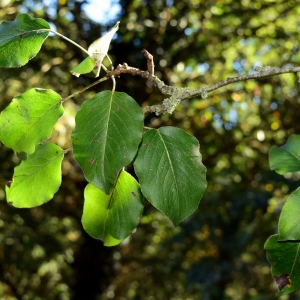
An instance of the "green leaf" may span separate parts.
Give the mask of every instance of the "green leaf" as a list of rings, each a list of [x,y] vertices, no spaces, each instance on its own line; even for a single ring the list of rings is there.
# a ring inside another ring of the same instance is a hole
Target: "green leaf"
[[[36,144],[48,138],[51,134],[54,125],[63,114],[63,108],[61,104],[61,98],[58,94],[51,90],[39,89],[35,88],[28,91],[13,99],[9,106],[8,106],[0,113],[0,140],[8,147],[13,149],[16,153],[20,152],[33,153]]]
[[[292,240],[300,240],[300,188],[299,188],[293,192],[289,197],[282,210],[279,221],[279,240],[281,241]]]
[[[113,191],[108,196],[92,184],[88,184],[84,192],[85,199],[82,219],[82,223],[84,228],[88,234],[95,238],[103,240],[106,246],[110,246],[114,245],[127,237],[138,224],[143,210],[143,197],[141,193],[139,185],[133,177],[125,171],[121,171]]]
[[[172,127],[163,127],[158,130],[152,129],[145,133],[136,159],[134,163],[135,171],[139,179],[141,186],[142,192],[151,203],[168,217],[176,226],[196,210],[207,186],[205,176],[206,170],[201,161],[201,155],[199,151],[199,144],[196,139],[180,129]]]
[[[99,188],[107,194],[109,194],[113,188],[119,172],[122,168],[130,163],[135,156],[142,137],[143,120],[144,116],[141,109],[133,98],[124,93],[106,91],[97,94],[89,100],[85,101],[76,116],[76,126],[72,135],[73,149],[74,156],[84,172],[86,179],[91,183]]]
[[[300,242],[278,242],[278,235],[272,235],[266,242],[264,247],[267,252],[267,258],[271,266],[272,274],[276,282],[279,289],[277,296],[280,296],[285,294],[290,293],[300,288]]]
[[[272,146],[269,153],[269,157],[270,169],[275,171],[280,174],[284,174],[288,172],[295,172],[300,171],[300,135],[291,135],[288,140],[286,144],[281,147],[280,148],[276,146]]]
[[[6,189],[7,202],[18,208],[26,208],[38,206],[47,202],[52,199],[54,194],[58,189],[61,184],[61,164],[64,154],[63,150],[59,147],[51,143],[45,143],[36,147],[36,151],[32,154],[28,155],[27,160],[21,162],[19,166],[15,168],[13,178],[9,188],[7,184]]]
[[[88,57],[82,61],[79,65],[70,71],[74,76],[79,77],[81,73],[82,74],[86,74],[89,73],[93,70],[96,65],[96,61],[92,58],[90,57]]]
[[[39,18],[35,19],[26,14],[20,14],[14,21],[1,23],[0,28],[0,67],[19,67],[24,65],[39,52],[42,44],[47,37],[50,31],[50,25],[44,20]]]

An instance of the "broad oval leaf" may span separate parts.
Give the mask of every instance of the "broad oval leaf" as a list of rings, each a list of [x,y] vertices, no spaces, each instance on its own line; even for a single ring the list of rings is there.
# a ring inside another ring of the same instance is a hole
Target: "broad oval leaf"
[[[143,211],[143,197],[141,193],[139,185],[133,177],[125,171],[121,171],[113,191],[108,196],[92,184],[88,184],[84,192],[84,196],[85,200],[82,219],[82,223],[84,228],[88,234],[95,238],[103,240],[106,246],[111,246],[118,243],[129,235],[138,224]]]
[[[85,101],[76,116],[76,126],[72,135],[73,149],[73,153],[75,158],[83,170],[85,176],[88,181],[99,188],[108,195],[112,190],[120,170],[131,162],[136,154],[142,135],[143,122],[144,116],[141,109],[133,98],[124,93],[104,91],[97,94],[89,100]]]
[[[19,67],[24,65],[39,52],[42,44],[47,37],[50,31],[50,25],[44,20],[39,18],[35,19],[26,14],[20,14],[14,21],[1,23],[0,28],[0,67]]]
[[[275,171],[280,174],[284,174],[288,172],[296,172],[300,171],[300,135],[291,135],[288,140],[286,144],[281,147],[280,148],[276,146],[272,146],[269,153],[269,157],[270,169]]]
[[[201,161],[201,155],[199,151],[199,143],[195,138],[180,129],[172,127],[163,127],[158,130],[152,129],[145,133],[136,159],[134,163],[134,167],[141,186],[142,192],[151,203],[168,217],[172,221],[174,225],[177,225],[196,210],[207,186],[205,176],[206,170]]]
[[[293,192],[288,198],[287,201],[283,207],[282,211],[280,215],[279,224],[279,240],[281,241],[292,240],[300,240],[300,188],[299,188]]]
[[[18,208],[28,208],[38,206],[47,202],[52,199],[54,194],[58,189],[61,184],[61,164],[64,154],[63,150],[59,147],[51,143],[45,143],[36,147],[36,151],[28,156],[26,160],[21,162],[19,166],[15,168],[13,178],[10,184],[6,185],[6,192],[7,202]]]
[[[70,71],[74,76],[78,77],[82,74],[86,74],[91,72],[94,68],[96,66],[96,62],[93,58],[89,57],[88,57],[82,61],[79,65]]]
[[[0,113],[0,140],[8,147],[13,149],[17,153],[21,152],[32,153],[34,152],[36,144],[48,138],[51,134],[54,125],[63,114],[63,109],[60,95],[51,90],[41,89],[34,88],[13,99],[9,106],[8,106]]]
[[[279,296],[290,293],[300,288],[300,242],[278,242],[278,236],[277,234],[270,237],[266,242],[264,247],[267,252],[267,258],[271,266],[272,274],[276,282],[279,289],[277,296]]]

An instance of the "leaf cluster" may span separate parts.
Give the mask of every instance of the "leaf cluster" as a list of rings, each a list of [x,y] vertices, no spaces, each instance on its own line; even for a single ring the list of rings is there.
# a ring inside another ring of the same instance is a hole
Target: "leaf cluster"
[[[76,116],[76,125],[72,135],[72,149],[63,149],[48,141],[54,125],[63,114],[63,103],[74,95],[62,99],[55,91],[34,88],[17,97],[1,112],[0,119],[1,132],[0,139],[6,146],[12,148],[22,161],[16,168],[12,179],[6,186],[7,201],[14,206],[21,208],[38,206],[51,200],[61,184],[61,165],[64,154],[73,149],[74,157],[81,167],[89,184],[86,188],[82,221],[84,229],[92,236],[103,240],[105,245],[110,246],[118,244],[129,235],[137,226],[143,210],[143,194],[157,208],[171,219],[176,226],[195,211],[206,188],[205,174],[206,170],[201,161],[198,140],[179,129],[166,127],[158,130],[152,129],[143,133],[144,114],[134,99],[124,93],[112,91],[104,91],[85,101]],[[34,19],[26,14],[20,14],[15,21],[2,23],[0,33],[0,48],[3,54],[0,67],[21,67],[37,54],[51,30],[49,24],[41,19]],[[98,68],[97,76],[107,53],[112,36],[118,28],[117,24],[113,29],[92,44],[87,51],[83,49],[95,63],[91,65],[87,59],[71,72],[77,76]],[[133,161],[140,184],[128,173],[123,169]],[[22,51],[28,48],[32,51]],[[12,52],[17,47],[18,51]]]

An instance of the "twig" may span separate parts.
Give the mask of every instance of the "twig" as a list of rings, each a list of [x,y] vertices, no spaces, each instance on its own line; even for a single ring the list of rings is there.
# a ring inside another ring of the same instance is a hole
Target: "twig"
[[[61,99],[61,101],[62,103],[74,97],[88,89],[99,83],[104,81],[108,79],[108,77],[104,77],[98,80],[81,90],[74,93],[70,95],[65,98]]]
[[[153,56],[145,49],[144,48],[141,52],[143,53],[147,60],[147,68],[148,72],[152,75],[154,75],[154,67],[155,67],[154,65]]]
[[[200,96],[205,99],[208,93],[225,86],[233,83],[253,79],[259,79],[283,74],[300,72],[300,67],[282,68],[283,69],[267,67],[254,68],[258,73],[229,78],[207,87],[194,90],[190,90],[186,88],[178,88],[167,85],[156,76],[154,74],[153,56],[145,50],[142,50],[147,60],[148,71],[143,71],[137,68],[131,67],[124,63],[122,65],[118,65],[116,69],[106,75],[109,78],[113,76],[120,77],[121,74],[130,74],[134,76],[139,76],[148,80],[158,87],[161,92],[166,95],[172,96],[164,100],[163,103],[158,105],[142,107],[144,114],[154,112],[158,115],[165,113],[171,113],[174,109],[181,101]],[[152,71],[152,66],[153,68],[153,74]]]
[[[71,43],[80,49],[88,55],[89,55],[88,51],[75,42],[63,35],[55,31],[50,29],[49,32],[51,32],[57,35]]]

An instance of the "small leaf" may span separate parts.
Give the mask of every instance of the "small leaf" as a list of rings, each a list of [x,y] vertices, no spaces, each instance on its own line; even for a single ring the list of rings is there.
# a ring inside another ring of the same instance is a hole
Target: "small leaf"
[[[279,296],[290,293],[300,288],[300,242],[278,242],[278,235],[272,235],[266,242],[264,247],[267,252],[267,259],[271,265],[271,269],[272,273],[280,291],[276,294]]]
[[[89,55],[97,62],[98,71],[96,77],[100,76],[99,75],[103,59],[107,55],[110,43],[113,36],[119,28],[119,23],[121,22],[117,22],[107,33],[95,41],[89,46],[88,51]]]
[[[269,153],[269,157],[270,169],[275,171],[280,174],[284,174],[288,172],[295,172],[300,171],[300,135],[291,135],[288,140],[286,144],[281,147],[280,148],[276,146],[272,146]]]
[[[8,106],[0,113],[0,140],[8,147],[13,149],[17,153],[22,152],[33,153],[36,144],[48,138],[51,134],[54,125],[63,114],[63,108],[61,104],[61,98],[58,94],[51,90],[38,89],[36,88],[28,91],[13,99],[9,106]]]
[[[89,182],[96,186],[106,193],[109,194],[113,188],[119,172],[122,168],[130,163],[135,156],[142,137],[143,120],[144,116],[141,109],[133,98],[124,93],[106,91],[97,94],[89,100],[85,101],[76,116],[76,126],[72,135],[73,149],[73,153],[75,158],[83,170],[86,178]]]
[[[50,31],[50,25],[44,20],[39,18],[35,19],[26,14],[20,14],[14,21],[1,23],[0,28],[0,67],[19,67],[24,65],[39,52],[42,44],[47,37]]]
[[[300,188],[299,188],[293,192],[288,198],[287,201],[283,207],[280,217],[279,222],[279,239],[280,241],[291,240],[300,240]]]
[[[74,76],[78,77],[82,74],[86,74],[91,72],[94,68],[96,66],[96,62],[93,58],[89,57],[88,57],[82,61],[79,65],[70,71]]]
[[[32,154],[28,155],[27,160],[21,162],[19,166],[15,168],[13,178],[11,183],[6,185],[7,202],[18,208],[26,208],[38,206],[47,202],[52,199],[54,194],[58,189],[61,184],[61,164],[64,154],[63,150],[59,147],[51,143],[44,143],[46,144],[36,146],[36,151]]]
[[[207,186],[205,178],[206,170],[201,161],[201,155],[199,151],[199,144],[196,139],[180,129],[172,127],[163,127],[158,130],[152,129],[145,133],[136,159],[134,163],[134,167],[140,183],[141,187],[143,193],[149,201],[151,203],[162,212],[176,225],[177,225],[194,212],[197,208]]]
[[[138,224],[143,210],[143,199],[139,185],[133,177],[125,171],[121,171],[116,184],[111,194],[107,195],[92,184],[88,184],[85,190],[84,195],[85,199],[82,219],[82,223],[84,228],[88,234],[95,238],[103,240],[106,246],[111,246],[118,243],[129,235]]]

